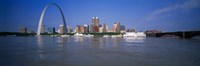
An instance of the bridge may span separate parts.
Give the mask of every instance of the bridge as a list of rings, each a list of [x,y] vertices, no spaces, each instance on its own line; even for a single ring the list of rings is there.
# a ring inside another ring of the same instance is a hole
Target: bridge
[[[178,32],[166,32],[160,33],[156,33],[152,35],[153,34],[147,34],[147,36],[151,36],[149,35],[156,37],[162,37],[168,35],[181,37],[179,38],[188,38],[189,39],[196,36],[200,36],[200,31],[180,31]]]

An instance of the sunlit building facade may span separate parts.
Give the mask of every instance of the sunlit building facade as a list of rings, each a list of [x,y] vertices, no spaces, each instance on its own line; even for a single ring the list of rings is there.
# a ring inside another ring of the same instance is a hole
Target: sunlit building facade
[[[119,33],[120,31],[120,23],[118,22],[116,22],[113,24],[112,31],[115,32]]]
[[[59,28],[60,26],[59,31],[59,33],[62,34],[64,34],[64,25],[60,25]]]
[[[97,17],[92,17],[92,26],[90,27],[93,27],[91,31],[91,32],[95,32],[93,33],[98,32],[99,32],[99,18]]]

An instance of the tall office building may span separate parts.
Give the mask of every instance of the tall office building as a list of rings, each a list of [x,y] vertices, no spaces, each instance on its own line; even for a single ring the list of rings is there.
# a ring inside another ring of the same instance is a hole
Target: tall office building
[[[105,24],[103,24],[102,27],[102,32],[107,32],[108,30],[108,26]]]
[[[41,33],[45,33],[45,26],[46,25],[42,24],[41,29]]]
[[[71,33],[72,32],[72,28],[69,26],[67,26],[67,33]]]
[[[102,33],[103,31],[103,26],[101,25],[99,25],[99,32]]]
[[[86,29],[85,30],[85,26],[81,25],[80,26],[80,33],[85,33]]]
[[[125,29],[125,25],[120,25],[120,32],[125,32],[126,30]]]
[[[99,32],[99,26],[93,26],[93,31],[94,33]]]
[[[119,34],[120,30],[120,23],[119,22],[115,22],[113,25],[112,31],[114,32],[118,32]]]
[[[92,24],[95,26],[99,26],[99,18],[97,17],[92,17]]]
[[[89,25],[84,25],[85,30],[84,33],[89,33],[89,28],[90,30]]]
[[[112,31],[115,32],[116,32],[116,28],[117,24],[115,22],[112,27]]]
[[[75,33],[79,33],[80,29],[79,31],[79,26],[78,24],[75,28]]]
[[[52,34],[56,33],[55,28],[56,27],[48,27],[48,33]]]
[[[97,17],[92,17],[92,22],[93,30],[90,32],[99,32],[99,18]]]
[[[85,30],[85,26],[81,25],[77,25],[75,31],[77,33],[85,33],[86,29]]]
[[[59,29],[60,34],[64,34],[64,25],[59,25],[60,28]]]
[[[125,25],[120,25],[120,31],[125,30],[126,30],[125,27]]]
[[[89,32],[91,33],[95,32],[93,30],[94,27],[92,23],[89,28],[90,28]]]

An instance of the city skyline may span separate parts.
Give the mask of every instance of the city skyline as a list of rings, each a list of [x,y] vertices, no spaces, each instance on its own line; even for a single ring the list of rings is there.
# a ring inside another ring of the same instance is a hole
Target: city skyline
[[[56,32],[61,34],[66,33],[107,33],[112,32],[116,33],[125,32],[127,31],[127,32],[136,32],[134,31],[128,31],[130,29],[137,30],[134,28],[125,28],[125,25],[121,25],[120,22],[114,22],[112,26],[109,27],[113,27],[109,29],[106,23],[103,24],[99,22],[100,18],[96,17],[91,17],[91,24],[80,24],[76,25],[76,26],[75,28],[71,28],[71,26],[66,26],[66,30],[64,30],[64,25],[62,24],[59,25],[59,28],[51,27],[45,27],[45,24],[41,24],[41,28],[39,33],[47,33],[51,34]],[[19,30],[20,32],[25,33],[25,30],[30,32],[32,31],[27,29],[29,28],[23,27],[21,27]],[[21,28],[22,28],[24,29],[22,30]],[[64,32],[65,31],[67,32]]]
[[[133,0],[135,1],[127,0],[94,0],[96,1],[88,0],[73,0],[59,1],[53,0],[49,1],[49,0],[42,1],[36,0],[37,1],[32,0],[28,1],[22,0],[7,0],[5,1],[3,0],[1,6],[2,4],[1,10],[4,10],[0,12],[2,15],[0,16],[1,20],[1,28],[0,26],[1,31],[0,32],[5,31],[11,31],[17,32],[19,29],[19,27],[26,27],[31,29],[29,30],[33,30],[36,32],[38,24],[39,18],[43,8],[48,4],[53,2],[54,3],[58,4],[62,9],[64,13],[67,25],[67,26],[71,26],[74,29],[77,25],[82,24],[80,25],[88,24],[88,25],[92,24],[90,19],[92,18],[90,17],[96,16],[100,18],[100,23],[102,24],[106,24],[110,27],[108,28],[111,29],[114,22],[118,21],[122,24],[126,26],[126,28],[134,28],[138,31],[143,31],[151,29],[154,30],[154,29],[164,31],[173,31],[196,30],[200,30],[200,26],[199,23],[200,19],[198,18],[200,14],[200,13],[197,13],[200,11],[199,2],[198,0],[186,0],[164,1],[160,1],[156,0],[152,1],[142,0],[143,1]],[[44,24],[48,27],[54,27],[58,28],[60,24],[62,24],[61,14],[59,12],[55,7],[56,6],[51,6],[47,9],[47,13],[45,15],[44,20]],[[9,27],[6,30],[5,27]]]

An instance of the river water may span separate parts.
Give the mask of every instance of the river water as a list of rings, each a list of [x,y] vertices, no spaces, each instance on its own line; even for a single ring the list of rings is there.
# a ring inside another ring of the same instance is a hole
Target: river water
[[[0,37],[0,66],[200,66],[200,39],[198,38],[189,39],[171,38],[108,38],[98,37],[94,38],[82,37],[61,37],[39,36],[19,37],[15,37],[9,36],[11,37]]]

